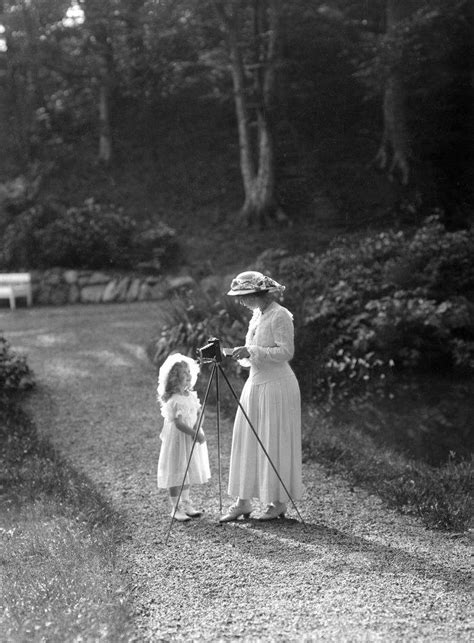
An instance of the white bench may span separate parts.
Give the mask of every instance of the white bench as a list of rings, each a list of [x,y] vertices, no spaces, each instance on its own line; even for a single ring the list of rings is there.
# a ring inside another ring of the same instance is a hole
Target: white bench
[[[0,273],[0,299],[8,299],[10,303],[10,309],[15,311],[16,305],[15,299],[18,297],[25,297],[26,299],[27,306],[32,306],[32,298],[31,277],[29,273]]]

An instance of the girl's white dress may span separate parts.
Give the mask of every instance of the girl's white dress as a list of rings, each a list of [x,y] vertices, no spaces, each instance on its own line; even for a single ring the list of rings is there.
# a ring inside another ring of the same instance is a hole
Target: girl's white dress
[[[250,373],[242,391],[240,401],[265,448],[290,494],[294,500],[302,497],[301,421],[301,402],[298,382],[288,362],[294,355],[294,328],[291,313],[276,302],[272,302],[262,314],[260,310],[254,311],[246,337],[246,346],[250,354],[249,358],[240,362],[244,366],[250,366]],[[233,433],[228,491],[230,495],[246,499],[257,498],[266,503],[274,501],[287,502],[288,497],[239,406],[236,414]]]
[[[162,405],[161,412],[164,418],[163,428],[160,437],[162,441],[158,464],[157,483],[159,488],[167,488],[182,485],[193,442],[193,438],[179,430],[175,424],[175,419],[179,417],[189,427],[195,426],[201,406],[195,391],[190,391],[187,395],[175,394]],[[204,483],[210,479],[210,472],[207,447],[206,441],[201,444],[196,441],[186,478],[185,484],[197,484]]]

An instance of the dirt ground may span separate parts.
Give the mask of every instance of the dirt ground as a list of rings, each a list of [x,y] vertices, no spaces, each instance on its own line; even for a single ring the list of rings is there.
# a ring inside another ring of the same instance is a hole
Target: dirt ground
[[[39,428],[80,472],[84,472],[126,518],[128,538],[121,546],[117,563],[131,592],[137,635],[139,641],[201,640],[324,641],[473,641],[469,607],[471,603],[471,542],[464,536],[455,537],[426,530],[418,520],[400,515],[386,508],[379,498],[349,485],[342,477],[330,476],[316,463],[304,465],[305,494],[298,506],[304,525],[291,507],[287,519],[261,524],[253,520],[220,526],[218,522],[220,506],[216,417],[210,410],[205,423],[213,477],[209,484],[195,489],[194,498],[206,509],[203,517],[184,524],[173,524],[166,544],[170,521],[165,493],[157,490],[155,482],[160,422],[155,396],[155,373],[145,354],[145,346],[161,324],[163,303],[128,304],[6,310],[0,311],[0,327],[15,350],[26,353],[39,383],[28,403]],[[221,419],[222,495],[224,507],[230,502],[225,492],[231,433],[231,419]]]

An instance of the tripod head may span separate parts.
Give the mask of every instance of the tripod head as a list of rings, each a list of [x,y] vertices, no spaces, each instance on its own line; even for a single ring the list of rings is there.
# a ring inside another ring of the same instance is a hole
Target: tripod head
[[[220,340],[214,337],[210,337],[206,345],[202,347],[197,349],[197,353],[199,358],[200,363],[208,363],[213,362],[218,363],[222,362],[222,355],[220,347]]]

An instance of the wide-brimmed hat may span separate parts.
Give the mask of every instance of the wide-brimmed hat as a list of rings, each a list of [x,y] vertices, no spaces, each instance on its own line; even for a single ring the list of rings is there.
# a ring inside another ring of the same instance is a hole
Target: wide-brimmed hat
[[[231,296],[239,296],[251,294],[256,294],[268,292],[282,292],[286,288],[271,278],[257,271],[247,271],[241,273],[234,278],[231,283],[231,288],[227,294]]]

